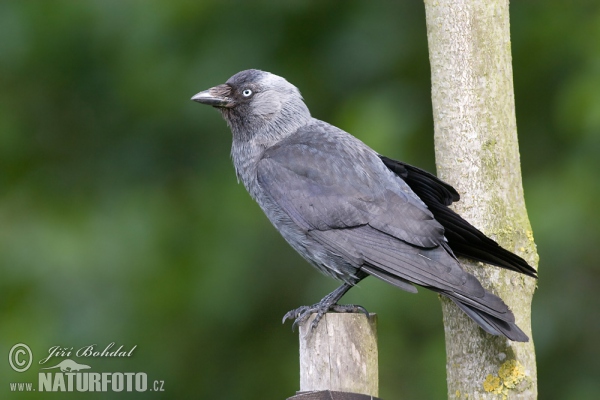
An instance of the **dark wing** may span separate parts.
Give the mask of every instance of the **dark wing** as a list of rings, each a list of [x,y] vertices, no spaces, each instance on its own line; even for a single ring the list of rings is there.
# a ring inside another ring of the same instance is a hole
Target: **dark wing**
[[[498,243],[488,237],[448,207],[453,202],[458,201],[460,197],[453,187],[427,172],[416,167],[385,157],[379,156],[386,166],[404,180],[426,205],[433,214],[436,220],[442,224],[445,230],[445,235],[452,250],[457,255],[480,261],[525,274],[532,277],[537,278],[537,271],[522,258],[498,245]]]
[[[424,248],[434,248],[444,242],[443,229],[423,203],[414,196],[406,184],[403,190],[389,186],[404,184],[387,171],[377,158],[366,153],[355,154],[343,143],[321,140],[317,146],[302,142],[295,138],[268,149],[258,164],[257,175],[259,184],[268,194],[292,219],[303,231],[340,229],[368,225],[375,229],[393,236],[409,244]]]

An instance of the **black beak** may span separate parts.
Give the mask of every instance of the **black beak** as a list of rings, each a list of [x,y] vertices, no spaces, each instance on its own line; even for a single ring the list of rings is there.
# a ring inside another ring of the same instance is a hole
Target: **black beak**
[[[209,105],[216,107],[224,107],[229,108],[234,106],[235,102],[229,96],[231,92],[229,85],[223,84],[198,93],[191,98],[191,100],[204,104]]]

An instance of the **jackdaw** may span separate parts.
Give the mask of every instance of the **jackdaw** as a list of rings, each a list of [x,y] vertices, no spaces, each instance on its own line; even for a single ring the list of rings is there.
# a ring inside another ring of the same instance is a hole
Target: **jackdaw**
[[[358,139],[336,127],[312,117],[298,89],[283,78],[267,72],[252,69],[237,73],[225,83],[196,94],[191,100],[218,108],[233,133],[231,154],[238,179],[288,243],[310,263],[323,273],[343,282],[341,286],[312,306],[304,306],[287,313],[283,319],[295,319],[294,326],[316,313],[313,329],[326,311],[353,312],[364,309],[360,306],[336,304],[346,292],[364,278],[371,275],[409,292],[417,293],[416,284],[449,298],[485,331],[493,335],[503,335],[512,341],[528,341],[526,334],[516,325],[513,313],[499,297],[485,290],[476,278],[463,270],[456,256],[463,256],[536,277],[536,271],[521,258],[501,247],[449,208],[460,197],[454,188],[431,174],[413,166],[381,156]]]

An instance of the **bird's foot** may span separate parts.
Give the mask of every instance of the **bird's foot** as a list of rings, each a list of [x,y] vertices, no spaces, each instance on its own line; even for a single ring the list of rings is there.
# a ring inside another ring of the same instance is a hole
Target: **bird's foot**
[[[363,307],[359,305],[355,305],[351,304],[347,305],[341,305],[334,303],[328,302],[328,297],[311,306],[302,306],[296,309],[290,311],[284,315],[282,323],[289,319],[294,321],[292,327],[293,332],[297,326],[307,320],[311,314],[316,313],[316,315],[310,326],[312,332],[318,325],[324,314],[330,311],[338,313],[355,313],[362,312],[369,318],[369,312]]]

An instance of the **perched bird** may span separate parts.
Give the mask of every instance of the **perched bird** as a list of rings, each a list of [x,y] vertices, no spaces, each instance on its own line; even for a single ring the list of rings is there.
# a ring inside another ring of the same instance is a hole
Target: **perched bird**
[[[238,178],[275,227],[295,250],[320,271],[343,282],[341,286],[312,306],[304,306],[287,313],[283,319],[295,319],[294,326],[316,313],[313,329],[326,311],[353,312],[364,309],[360,306],[336,304],[349,289],[367,276],[371,275],[407,291],[417,293],[416,285],[429,289],[449,298],[484,330],[493,335],[503,335],[512,341],[528,341],[528,337],[515,323],[514,315],[499,297],[485,290],[474,276],[464,271],[456,256],[463,256],[536,277],[536,271],[521,258],[501,247],[447,207],[460,198],[451,186],[419,168],[381,156],[362,142],[345,131],[312,117],[298,89],[282,77],[259,70],[245,70],[234,75],[227,82],[194,95],[191,100],[218,108],[233,133],[231,154]]]

